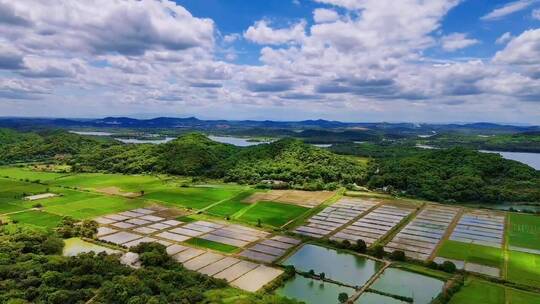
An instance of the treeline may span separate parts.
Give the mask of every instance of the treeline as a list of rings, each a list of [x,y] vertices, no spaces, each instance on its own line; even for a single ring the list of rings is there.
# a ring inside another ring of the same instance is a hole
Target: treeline
[[[277,180],[290,187],[314,190],[327,189],[334,189],[340,185],[360,183],[365,179],[365,167],[350,159],[304,143],[297,139],[286,138],[273,143],[242,148],[213,141],[199,133],[186,134],[168,143],[157,145],[145,144],[141,145],[125,144],[109,139],[103,139],[98,137],[82,136],[62,131],[51,131],[40,133],[21,133],[4,129],[1,138],[5,138],[0,146],[0,162],[6,164],[18,161],[55,160],[69,164],[75,172],[92,172],[97,171],[123,173],[165,173],[169,174],[213,178],[221,178],[227,181],[253,184]]]
[[[169,257],[163,245],[155,243],[143,243],[131,250],[138,253],[143,266],[136,270],[121,264],[118,255],[83,253],[73,257],[61,256],[64,241],[51,233],[42,230],[5,225],[0,228],[0,303],[26,304],[30,303],[71,304],[87,303],[92,298],[92,303],[131,304],[161,303],[210,304],[228,303],[224,298],[222,302],[215,300],[211,293],[227,287],[227,283],[186,269]],[[248,294],[241,296],[245,304],[294,304],[298,302],[277,296],[260,294]]]
[[[362,182],[365,177],[365,169],[356,162],[325,150],[314,147],[297,140],[288,138],[277,141],[273,143],[241,148],[212,141],[202,134],[193,133],[182,136],[175,140],[165,144],[157,145],[123,145],[83,152],[71,159],[70,163],[75,171],[106,171],[128,173],[155,172],[191,176],[200,176],[214,178],[222,178],[226,181],[253,184],[271,180],[283,181],[292,187],[314,189],[335,188],[339,185],[343,185]]]
[[[401,194],[408,196],[443,202],[487,202],[491,203],[504,202],[540,202],[540,172],[528,166],[515,161],[503,159],[499,154],[482,153],[462,148],[452,148],[448,149],[419,151],[412,155],[399,155],[395,157],[380,158],[369,164],[367,185],[371,188],[384,190]]]
[[[512,134],[482,135],[468,135],[453,133],[440,134],[422,141],[427,145],[431,145],[442,148],[447,148],[459,146],[479,150],[507,151],[510,152],[523,152],[540,153],[540,132],[525,132],[521,133]]]

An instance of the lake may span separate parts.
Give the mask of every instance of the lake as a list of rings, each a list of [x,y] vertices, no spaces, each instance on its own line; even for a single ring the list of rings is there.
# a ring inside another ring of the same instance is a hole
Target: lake
[[[307,272],[313,269],[317,275],[324,271],[327,278],[352,286],[363,286],[383,265],[382,263],[371,259],[347,253],[337,251],[337,250],[309,244],[308,243],[281,264],[286,265],[293,265],[298,271]]]
[[[133,144],[161,144],[169,142],[177,138],[175,137],[166,137],[163,139],[145,139],[125,138],[116,138],[114,139],[124,143]]]
[[[244,147],[262,144],[265,143],[269,143],[272,141],[252,141],[251,142],[252,138],[244,138],[229,136],[215,136],[211,135],[209,136],[208,136],[211,140],[222,143],[236,145],[234,146]]]
[[[293,279],[286,281],[284,286],[276,290],[276,293],[283,296],[296,299],[304,302],[307,304],[318,304],[322,303],[327,304],[338,304],[338,295],[343,292],[350,296],[354,295],[355,290],[351,288],[307,278],[300,275],[296,275]]]
[[[540,153],[536,153],[514,152],[492,151],[483,150],[480,150],[480,152],[489,153],[497,153],[499,154],[506,159],[514,160],[528,165],[537,170],[540,170]]]
[[[80,135],[97,136],[110,136],[113,134],[111,133],[106,132],[92,131],[68,131],[71,133]]]

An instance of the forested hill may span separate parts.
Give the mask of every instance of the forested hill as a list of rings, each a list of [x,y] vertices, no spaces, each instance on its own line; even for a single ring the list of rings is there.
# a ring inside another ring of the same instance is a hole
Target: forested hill
[[[379,188],[394,189],[408,196],[425,198],[431,200],[445,202],[503,202],[507,201],[540,202],[540,172],[528,166],[515,161],[504,159],[500,155],[491,153],[482,153],[462,148],[451,148],[453,149],[430,150],[419,151],[412,155],[403,154],[388,158],[381,158],[372,163],[369,170],[368,186],[372,188]]]
[[[213,141],[204,135],[197,133],[186,134],[168,143],[158,145],[144,144],[124,144],[114,140],[73,134],[63,131],[45,131],[37,133],[23,133],[0,129],[0,164],[29,161],[54,161],[70,164],[75,171],[89,172],[144,173],[163,173],[199,177],[217,178],[233,182],[256,184],[267,181],[284,181],[279,185],[310,190],[328,189],[355,184],[368,186],[373,189],[385,189],[397,194],[444,202],[540,202],[540,172],[520,163],[504,159],[497,154],[488,154],[462,148],[427,150],[413,148],[377,146],[368,144],[355,146],[355,150],[336,148],[337,153],[369,156],[371,160],[367,166],[354,157],[335,154],[328,150],[315,147],[297,139],[287,138],[271,143],[242,148]]]
[[[294,186],[313,189],[332,188],[341,185],[363,182],[365,169],[361,164],[347,157],[337,155],[331,152],[306,144],[299,140],[287,138],[271,143],[241,148],[212,141],[202,134],[191,133],[165,144],[157,145],[117,145],[92,151],[84,151],[72,159],[71,163],[76,170],[85,171],[103,170],[126,173],[157,172],[181,175],[200,176],[219,178],[224,178],[228,181],[256,184],[264,180],[278,180],[286,182]]]

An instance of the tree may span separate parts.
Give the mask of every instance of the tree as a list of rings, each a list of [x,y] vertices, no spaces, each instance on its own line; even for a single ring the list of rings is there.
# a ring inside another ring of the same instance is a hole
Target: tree
[[[406,257],[404,252],[400,250],[394,250],[390,255],[390,259],[391,259],[395,261],[405,261]]]
[[[367,246],[364,240],[360,239],[359,239],[356,241],[355,250],[356,251],[360,253],[365,253],[367,249]]]
[[[343,240],[341,244],[342,246],[342,248],[347,249],[349,249],[351,246],[351,244],[349,240]]]
[[[338,301],[341,303],[346,303],[348,301],[349,297],[347,293],[343,292],[341,293],[339,293],[338,297]]]
[[[373,256],[377,257],[378,258],[382,258],[384,255],[384,250],[383,246],[379,245],[375,245],[377,246],[374,246],[372,252]]]
[[[310,276],[315,276],[315,271],[312,269],[310,269],[308,273]]]
[[[441,264],[440,269],[448,273],[454,273],[457,269],[456,265],[453,262],[449,261],[445,261]]]
[[[324,272],[322,272],[319,274],[319,278],[322,280],[326,279],[324,278],[326,277]]]

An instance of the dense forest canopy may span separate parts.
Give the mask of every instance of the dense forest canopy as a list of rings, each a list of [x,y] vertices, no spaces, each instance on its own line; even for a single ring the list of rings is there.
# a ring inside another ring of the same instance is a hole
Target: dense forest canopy
[[[161,173],[199,177],[218,178],[232,182],[255,184],[267,181],[283,181],[285,186],[309,190],[334,189],[339,186],[364,185],[374,189],[383,189],[402,195],[446,202],[467,202],[540,201],[540,172],[523,164],[505,159],[496,154],[486,154],[463,148],[432,150],[419,149],[411,145],[393,142],[355,144],[347,143],[333,145],[330,149],[321,149],[305,143],[299,139],[285,138],[269,144],[241,147],[216,142],[199,133],[188,133],[170,142],[158,145],[144,144],[124,144],[109,138],[83,136],[62,131],[19,132],[0,128],[0,162],[7,164],[19,161],[54,160],[67,163],[76,171],[87,172],[146,173]],[[369,158],[368,166],[349,155]]]
[[[528,166],[515,161],[507,160],[497,154],[477,152],[463,148],[453,148],[449,149],[420,151],[412,155],[403,154],[395,157],[380,158],[370,164],[368,186],[372,188],[390,187],[400,191],[405,195],[446,202],[493,202],[516,201],[540,201],[540,172]]]
[[[187,304],[204,303],[225,303],[214,299],[213,292],[219,292],[227,286],[225,281],[212,278],[186,269],[170,257],[166,252],[165,246],[155,243],[143,243],[131,249],[139,254],[143,267],[137,270],[120,264],[119,255],[83,253],[73,257],[60,256],[64,245],[63,240],[57,237],[54,233],[28,227],[0,226],[0,303],[26,304],[24,303],[77,304],[87,303],[91,298],[93,303],[129,304],[164,303],[183,303]],[[254,304],[268,304],[272,303],[293,304],[298,302],[273,295],[257,295],[253,294],[244,296],[245,303]]]

